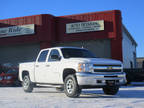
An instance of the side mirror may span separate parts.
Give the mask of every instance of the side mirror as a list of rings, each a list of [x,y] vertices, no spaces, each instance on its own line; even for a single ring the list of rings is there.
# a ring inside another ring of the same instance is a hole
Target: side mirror
[[[51,55],[51,59],[54,60],[60,60],[62,58],[60,56],[56,55]]]

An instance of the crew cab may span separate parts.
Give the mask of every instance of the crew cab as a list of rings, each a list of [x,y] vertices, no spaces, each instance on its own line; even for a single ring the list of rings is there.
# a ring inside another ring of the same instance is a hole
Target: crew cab
[[[54,48],[49,48],[41,50],[35,62],[21,63],[19,65],[19,75],[20,81],[22,81],[23,88],[25,92],[32,92],[33,88],[39,86],[51,85],[52,87],[56,87],[59,89],[65,88],[64,89],[65,94],[69,97],[78,97],[80,94],[82,89],[93,88],[102,88],[105,94],[111,95],[115,95],[119,90],[120,86],[126,83],[126,75],[123,71],[123,65],[121,61],[110,59],[98,58],[88,50],[83,48],[73,47],[52,47]]]

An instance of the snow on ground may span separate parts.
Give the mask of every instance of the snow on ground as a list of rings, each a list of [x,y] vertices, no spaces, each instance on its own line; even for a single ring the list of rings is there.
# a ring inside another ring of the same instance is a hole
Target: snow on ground
[[[65,94],[61,92],[57,92],[54,88],[35,88],[33,92],[31,93],[24,93],[23,89],[20,87],[1,87],[0,90],[0,108],[144,108],[144,86],[130,86],[126,87],[121,87],[119,92],[117,95],[111,96],[113,95],[107,96],[109,95],[104,95],[102,90],[101,89],[83,90],[82,93],[79,98],[70,98],[66,96],[65,95]]]

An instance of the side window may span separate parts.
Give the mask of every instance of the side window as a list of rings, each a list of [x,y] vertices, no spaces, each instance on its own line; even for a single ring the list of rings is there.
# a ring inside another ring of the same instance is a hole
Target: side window
[[[46,51],[42,51],[38,59],[38,62],[45,62],[48,54],[48,50],[44,50]]]
[[[52,50],[51,50],[48,61],[59,61],[57,60],[52,58],[52,56],[56,56],[60,57],[59,51],[55,49],[54,49]]]

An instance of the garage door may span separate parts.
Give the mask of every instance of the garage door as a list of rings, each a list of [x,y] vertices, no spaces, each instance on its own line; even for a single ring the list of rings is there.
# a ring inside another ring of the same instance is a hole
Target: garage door
[[[54,46],[70,46],[79,47],[83,47],[88,49],[92,52],[98,57],[107,58],[111,58],[111,53],[110,40],[106,39],[108,40],[104,39],[106,40],[98,40],[84,41],[71,42],[61,43],[54,44]]]
[[[35,60],[37,55],[40,50],[40,45],[38,44],[27,44],[25,45],[21,45],[5,46],[1,46],[0,49],[0,63],[2,64],[7,63],[11,63],[15,65],[19,64],[17,63],[26,62],[30,62]]]

